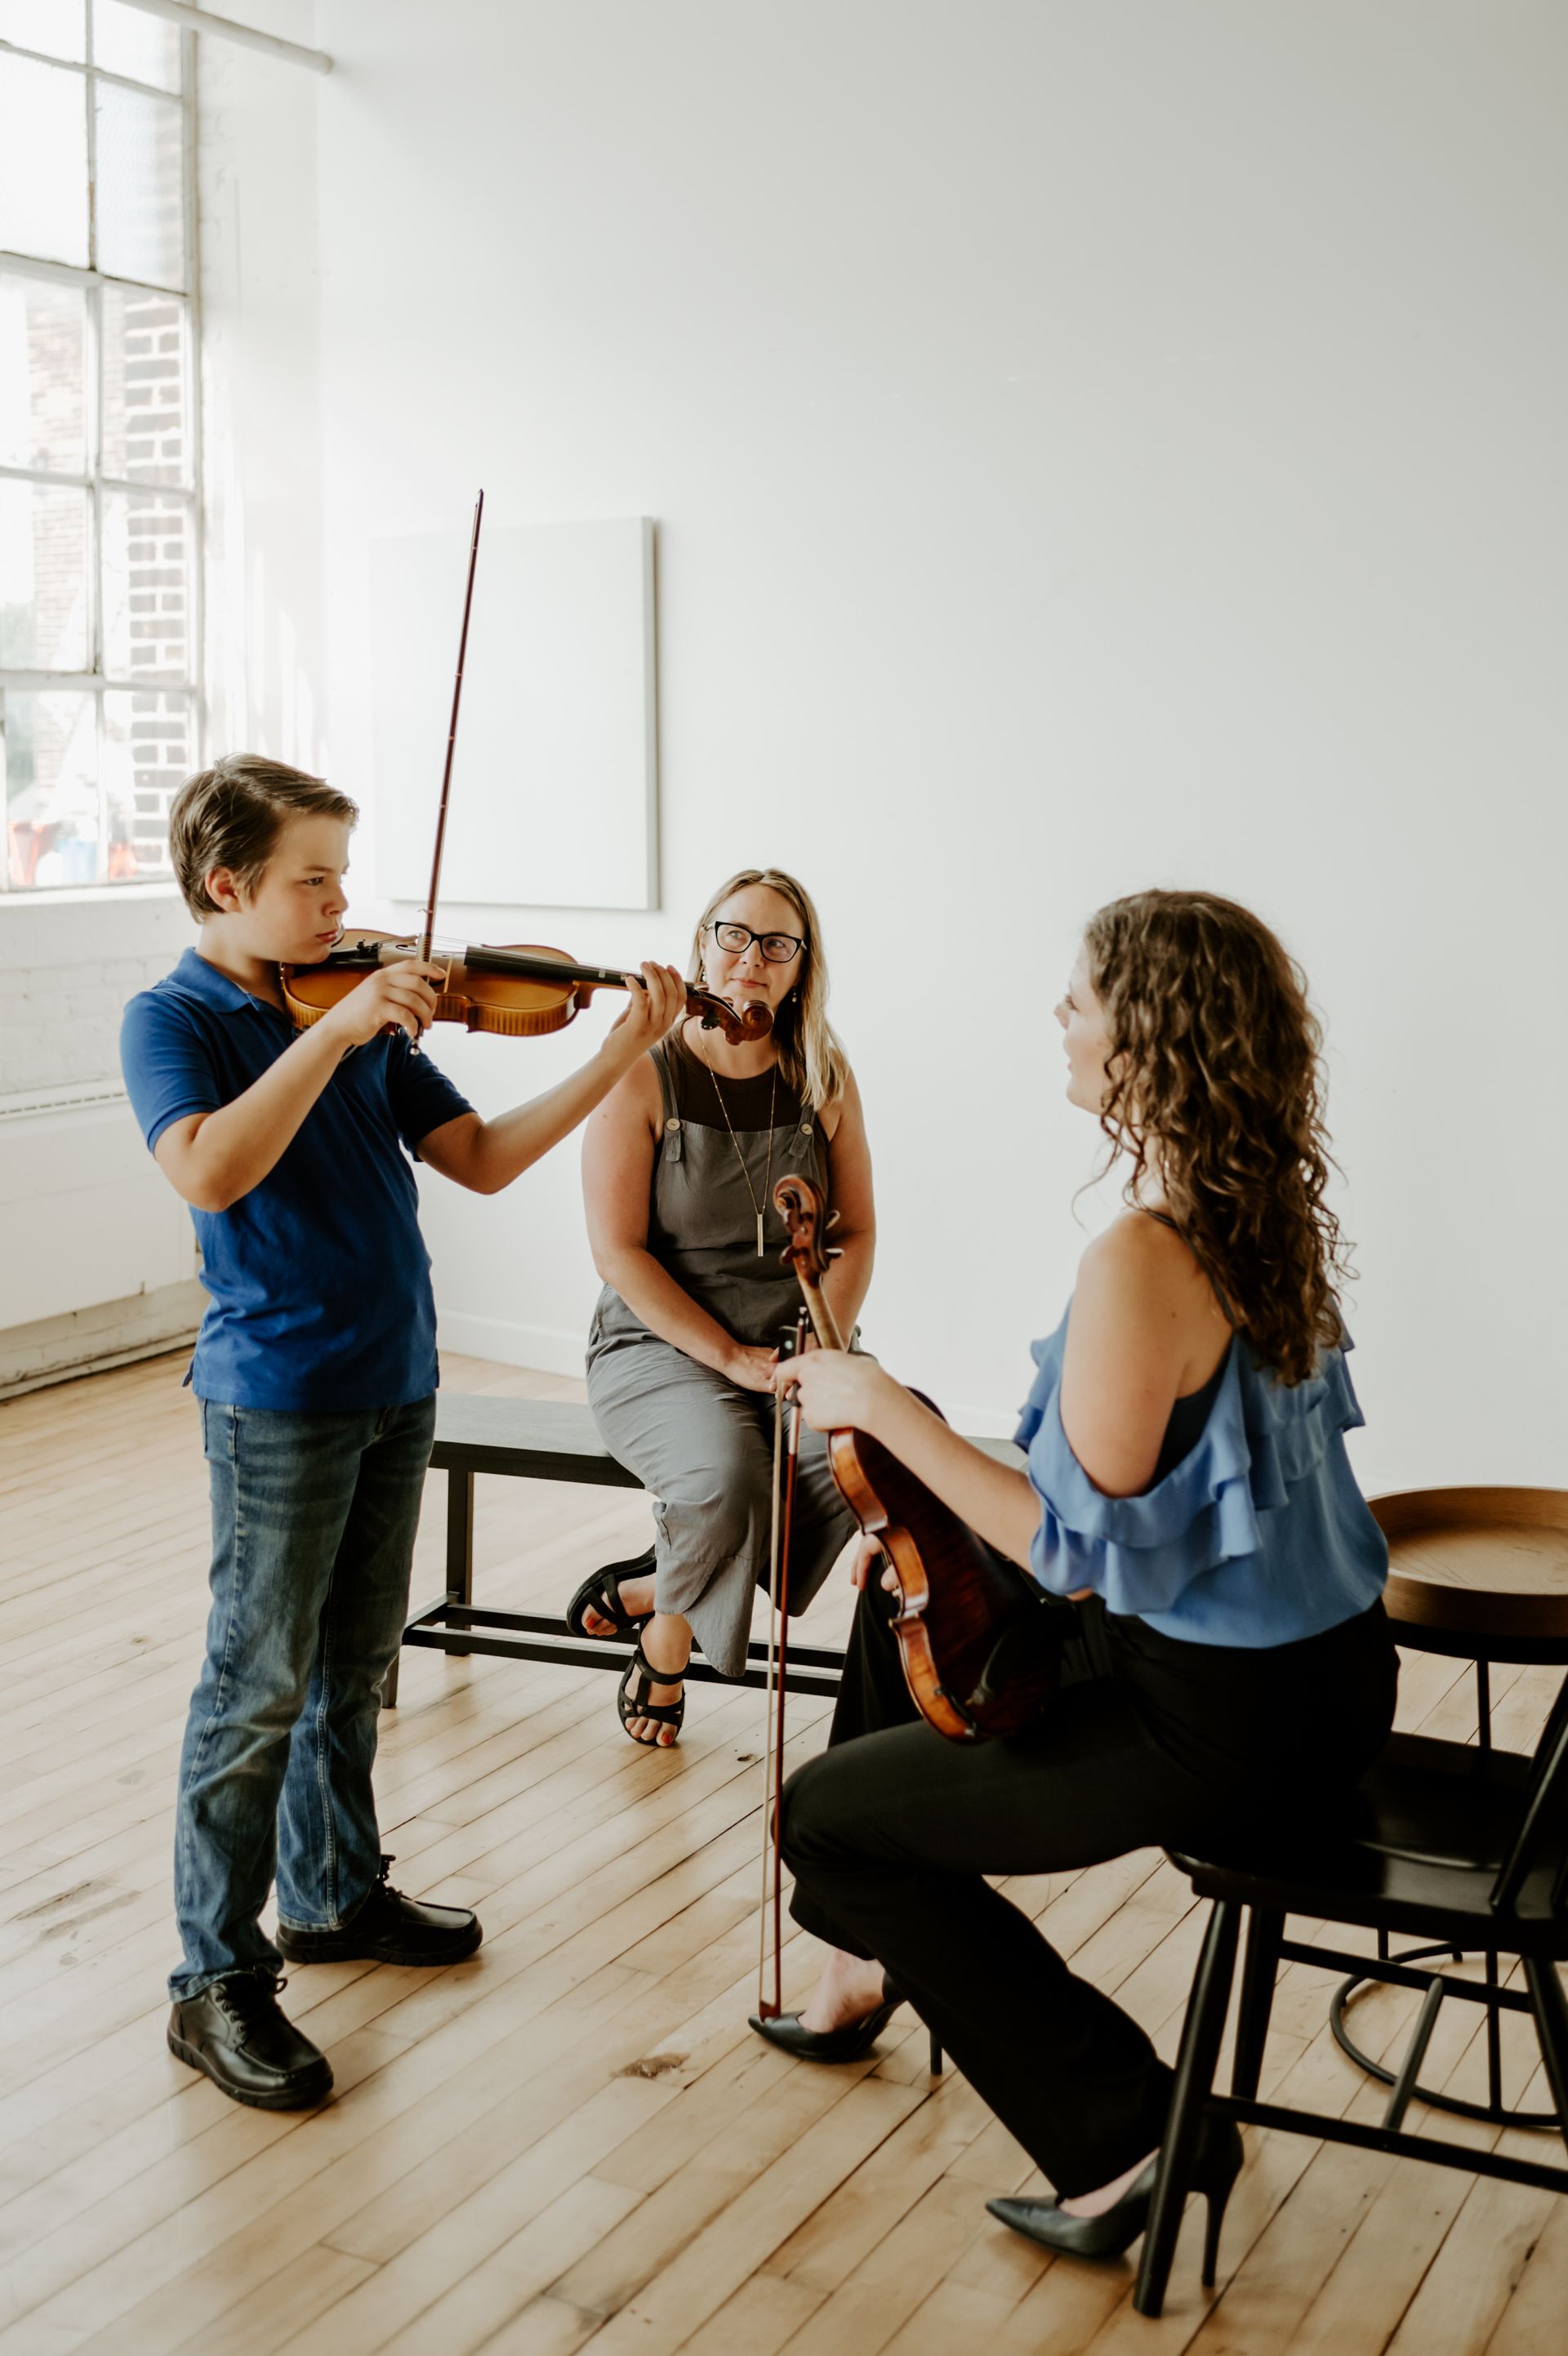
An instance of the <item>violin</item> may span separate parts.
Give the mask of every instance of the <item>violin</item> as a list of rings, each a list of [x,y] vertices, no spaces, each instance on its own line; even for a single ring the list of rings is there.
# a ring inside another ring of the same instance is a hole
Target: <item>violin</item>
[[[909,1694],[923,1718],[941,1735],[967,1743],[1016,1732],[1035,1719],[1057,1685],[1057,1650],[1044,1616],[1053,1609],[1044,1591],[1021,1568],[995,1552],[892,1453],[868,1433],[844,1428],[828,1434],[828,1459],[835,1482],[863,1531],[877,1542],[895,1576],[897,1606],[892,1623]],[[824,1349],[845,1347],[821,1289],[832,1251],[822,1247],[824,1199],[811,1180],[790,1175],[779,1180],[773,1197],[789,1237],[782,1256],[794,1269],[817,1339]]]
[[[565,1027],[600,989],[642,988],[642,977],[635,972],[575,964],[565,952],[532,945],[430,948],[412,937],[369,930],[354,930],[319,963],[282,968],[285,1003],[298,1028],[316,1023],[380,966],[416,958],[446,963],[446,973],[436,986],[436,1022],[462,1022],[469,1031],[520,1037],[544,1037]],[[692,989],[687,993],[687,1013],[698,1016],[704,1029],[721,1029],[731,1045],[755,1042],[768,1036],[773,1024],[769,1009],[753,1003],[740,1012],[709,993]]]
[[[461,1022],[470,1031],[521,1037],[547,1035],[563,1029],[601,988],[645,987],[640,974],[576,964],[564,953],[535,946],[468,947],[441,954],[447,969],[438,989],[435,1021]],[[285,1005],[297,1028],[312,1025],[379,967],[412,958],[433,962],[432,946],[484,505],[483,489],[478,491],[474,515],[449,729],[437,815],[429,892],[418,940],[365,929],[351,934],[317,963],[279,968]],[[692,990],[687,993],[687,1012],[700,1017],[703,1029],[721,1028],[730,1044],[752,1044],[771,1033],[770,1011],[752,1004],[739,1013],[717,997]]]

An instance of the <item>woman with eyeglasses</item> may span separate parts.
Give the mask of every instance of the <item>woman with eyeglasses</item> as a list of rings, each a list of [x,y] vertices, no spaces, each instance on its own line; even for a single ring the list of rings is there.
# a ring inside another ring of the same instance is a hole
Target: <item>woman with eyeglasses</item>
[[[779,1258],[785,1234],[771,1200],[778,1177],[803,1173],[829,1194],[838,1251],[826,1288],[841,1330],[852,1333],[870,1280],[875,1233],[870,1160],[858,1091],[840,1042],[827,1020],[828,971],[813,903],[795,878],[771,868],[743,870],[714,894],[696,928],[687,978],[736,1007],[767,1006],[774,1023],[768,1038],[735,1046],[694,1019],[678,1026],[620,1082],[585,1129],[583,1168],[589,1239],[604,1285],[587,1345],[587,1395],[606,1446],[655,1497],[655,1544],[646,1556],[595,1572],[574,1595],[565,1616],[576,1633],[637,1633],[639,1642],[617,1696],[619,1719],[634,1741],[664,1748],[676,1741],[684,1714],[683,1676],[693,1639],[723,1676],[744,1672],[756,1587],[767,1578],[771,1517],[773,1385],[778,1334],[800,1306],[796,1278]],[[788,1601],[793,1612],[808,1605],[856,1526],[836,1490],[820,1436],[801,1440]]]

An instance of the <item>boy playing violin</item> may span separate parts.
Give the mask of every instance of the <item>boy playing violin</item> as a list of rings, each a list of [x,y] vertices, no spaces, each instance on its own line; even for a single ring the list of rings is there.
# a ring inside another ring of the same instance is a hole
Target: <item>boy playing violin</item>
[[[279,966],[323,960],[340,931],[354,802],[319,779],[259,756],[233,755],[188,781],[170,814],[170,862],[201,935],[167,978],[127,1006],[121,1042],[126,1087],[156,1161],[192,1210],[209,1299],[191,1365],[209,1472],[214,1543],[206,1659],[186,1725],[177,1811],[176,1900],[184,1958],[171,1977],[170,2050],[239,2102],[273,2110],[310,2107],[332,2086],[329,2062],[279,2009],[279,1963],[356,1959],[441,1966],[473,1953],[482,1933],[471,1912],[412,1901],[388,1885],[371,1784],[382,1682],[401,1643],[423,1481],[433,1442],[436,1378],[434,1304],[410,1155],[478,1193],[498,1192],[574,1130],[683,1012],[686,985],[671,969],[650,964],[614,1031],[580,1071],[529,1104],[484,1120],[414,1044],[435,1016],[436,966],[408,959],[374,973],[297,1036],[285,1008]],[[258,1922],[275,1873],[279,1901],[275,1944]]]

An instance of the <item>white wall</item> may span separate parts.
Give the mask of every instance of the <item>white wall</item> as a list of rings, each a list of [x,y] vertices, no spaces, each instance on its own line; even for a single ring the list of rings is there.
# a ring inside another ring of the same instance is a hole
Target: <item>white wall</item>
[[[193,935],[182,906],[166,896],[134,892],[119,898],[101,894],[35,895],[0,906],[0,1392],[174,1342],[196,1327],[201,1303],[189,1219],[140,1146],[127,1106],[105,1095],[119,1083],[116,1040],[124,1001],[167,970]]]
[[[311,769],[324,758],[321,723],[326,653],[321,577],[321,410],[317,165],[319,80],[312,72],[218,38],[199,39],[199,167],[202,287],[208,752],[261,751]],[[237,16],[292,40],[315,41],[314,0],[252,0]]]
[[[199,193],[204,344],[202,419],[206,490],[207,751],[264,750],[307,766],[322,753],[318,717],[325,652],[321,589],[321,497],[315,76],[219,40],[199,45]],[[0,987],[7,1017],[0,1055],[0,1092],[116,1076],[119,1013],[125,995],[166,969],[195,936],[174,890],[137,886],[97,893],[0,896]],[[251,14],[288,37],[308,39],[315,21],[312,0],[260,0]]]
[[[246,740],[368,788],[364,552],[374,536],[459,523],[481,479],[498,522],[647,511],[660,517],[665,911],[654,919],[464,911],[464,928],[613,958],[676,952],[709,882],[743,858],[797,864],[819,894],[878,1156],[884,1239],[868,1327],[888,1362],[934,1384],[964,1419],[1004,1420],[1026,1380],[1025,1339],[1055,1321],[1080,1238],[1068,1206],[1089,1142],[1064,1106],[1047,1010],[1087,909],[1145,881],[1203,882],[1253,901],[1304,958],[1330,1025],[1346,1213],[1364,1274],[1354,1302],[1369,1480],[1565,1478],[1558,1340],[1568,1308],[1559,1217],[1565,1123],[1552,1069],[1563,983],[1563,614],[1565,162],[1555,118],[1568,32],[1560,12],[1509,0],[1366,5],[883,0],[449,3],[253,0],[252,17],[338,53],[327,82],[209,41],[202,72],[214,749]],[[447,1337],[569,1354],[594,1292],[566,1153],[497,1203],[431,1201]],[[587,1023],[545,1045],[442,1042],[442,1057],[489,1107],[545,1084],[577,1054]],[[373,812],[359,862],[372,914]]]
[[[677,953],[709,884],[741,860],[797,865],[822,900],[842,1025],[865,1084],[877,1159],[883,1234],[867,1333],[888,1363],[933,1385],[966,1420],[1004,1422],[1026,1385],[1026,1339],[1055,1323],[1081,1241],[1069,1205],[1091,1143],[1064,1103],[1050,1008],[1087,910],[1148,882],[1209,884],[1256,905],[1305,961],[1330,1029],[1334,1121],[1362,1280],[1352,1300],[1369,1481],[1563,1479],[1563,1098],[1553,1071],[1563,991],[1563,258],[1568,170],[1558,115],[1568,19],[1520,0],[1283,0],[1277,6],[1050,0],[450,0],[438,27],[414,0],[321,0],[317,34],[340,64],[320,92],[326,523],[334,775],[367,789],[365,545],[376,534],[459,525],[481,480],[498,523],[643,511],[660,519],[665,912],[655,919],[462,911],[479,937],[540,937],[599,958]],[[431,1190],[429,1218],[447,1338],[572,1355],[594,1292],[567,1153],[495,1203]],[[438,1050],[488,1108],[546,1084],[576,1053],[577,1033],[542,1047],[481,1040]]]

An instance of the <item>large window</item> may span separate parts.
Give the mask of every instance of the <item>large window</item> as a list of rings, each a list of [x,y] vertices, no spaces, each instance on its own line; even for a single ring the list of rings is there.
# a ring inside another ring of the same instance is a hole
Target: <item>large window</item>
[[[173,23],[113,0],[0,0],[0,787],[7,828],[1,890],[31,891],[166,877],[166,818],[173,794],[195,762],[199,650],[189,39]]]

